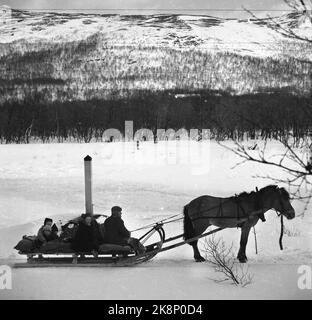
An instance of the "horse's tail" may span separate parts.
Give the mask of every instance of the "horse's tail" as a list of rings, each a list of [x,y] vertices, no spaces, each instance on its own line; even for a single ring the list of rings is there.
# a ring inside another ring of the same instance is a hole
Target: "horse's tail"
[[[191,238],[194,237],[194,229],[193,224],[188,214],[188,205],[186,205],[183,210],[184,220],[184,239],[186,240]]]

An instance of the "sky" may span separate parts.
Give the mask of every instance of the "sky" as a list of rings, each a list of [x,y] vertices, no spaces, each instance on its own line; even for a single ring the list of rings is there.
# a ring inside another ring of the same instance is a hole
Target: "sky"
[[[13,8],[18,9],[47,10],[52,9],[86,11],[103,9],[118,13],[146,14],[155,12],[172,13],[206,14],[224,17],[240,17],[248,15],[242,7],[256,11],[258,16],[264,16],[268,14],[273,15],[278,15],[290,9],[282,0],[220,0],[216,1],[208,0],[88,0],[34,0],[0,0],[0,5],[7,5]]]

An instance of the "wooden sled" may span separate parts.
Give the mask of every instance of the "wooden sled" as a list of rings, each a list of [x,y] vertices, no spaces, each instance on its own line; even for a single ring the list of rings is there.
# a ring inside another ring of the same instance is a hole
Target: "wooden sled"
[[[145,246],[145,253],[139,254],[135,253],[133,249],[128,246],[104,245],[108,247],[104,250],[98,253],[97,257],[93,256],[93,254],[89,252],[78,252],[80,253],[68,252],[44,253],[39,251],[28,253],[19,252],[19,254],[27,256],[27,262],[21,262],[14,265],[15,268],[32,268],[37,267],[41,268],[46,267],[123,267],[135,265],[151,260],[161,249],[165,239],[165,233],[161,225],[157,225],[145,235],[140,240],[144,237],[146,241],[153,233],[158,232],[161,241]]]

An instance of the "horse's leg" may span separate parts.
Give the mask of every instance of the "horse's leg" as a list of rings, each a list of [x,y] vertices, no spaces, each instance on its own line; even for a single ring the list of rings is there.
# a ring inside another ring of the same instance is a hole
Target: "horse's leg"
[[[188,208],[186,205],[184,208],[184,239],[187,240],[195,237],[200,235],[210,224],[208,223],[203,226],[200,227],[202,228],[196,227],[194,228],[193,224],[191,220],[188,215]],[[194,258],[196,262],[202,262],[206,260],[201,256],[201,255],[198,248],[198,240],[196,240],[189,243],[192,246],[194,254]]]
[[[248,261],[246,254],[246,247],[248,239],[249,234],[251,227],[250,225],[245,225],[241,227],[241,232],[240,247],[237,258],[238,258],[241,263],[244,263]]]
[[[189,244],[193,247],[194,254],[194,258],[196,262],[201,262],[205,261],[205,258],[201,256],[201,255],[198,248],[198,240],[194,241]]]

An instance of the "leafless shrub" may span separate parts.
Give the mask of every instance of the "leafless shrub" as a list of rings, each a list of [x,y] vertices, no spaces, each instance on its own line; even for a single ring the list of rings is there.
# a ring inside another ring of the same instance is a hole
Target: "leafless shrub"
[[[244,287],[252,282],[253,276],[249,272],[248,266],[237,263],[233,249],[233,244],[228,248],[222,238],[217,239],[213,236],[208,239],[205,239],[204,245],[204,249],[205,255],[207,261],[214,266],[215,271],[223,275],[218,279],[213,279],[216,283],[227,281],[232,281],[233,284]]]

